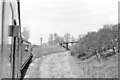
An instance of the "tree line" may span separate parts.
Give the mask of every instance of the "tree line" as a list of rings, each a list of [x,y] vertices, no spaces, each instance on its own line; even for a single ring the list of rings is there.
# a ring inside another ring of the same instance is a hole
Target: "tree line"
[[[78,40],[79,43],[75,45],[74,44],[74,49],[76,52],[76,53],[80,55],[83,54],[89,55],[90,54],[96,54],[97,52],[101,53],[110,49],[117,48],[118,40],[118,26],[117,24],[115,25],[104,25],[102,29],[101,27],[97,32],[89,32],[83,37]]]
[[[74,41],[72,42],[76,41],[75,37],[73,36],[69,33],[64,34],[64,36],[63,37],[58,35],[57,33],[54,33],[49,35],[48,44],[51,45],[55,45],[63,42],[67,42]]]

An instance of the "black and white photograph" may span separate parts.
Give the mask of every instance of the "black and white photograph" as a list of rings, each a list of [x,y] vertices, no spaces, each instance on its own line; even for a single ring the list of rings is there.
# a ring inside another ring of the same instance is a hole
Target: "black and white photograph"
[[[109,80],[117,80],[120,78],[119,61],[120,46],[119,42],[120,38],[120,0],[0,0],[0,80],[35,80],[50,80],[84,80],[82,79],[89,80],[89,79],[94,80],[99,79],[104,80],[108,79]]]

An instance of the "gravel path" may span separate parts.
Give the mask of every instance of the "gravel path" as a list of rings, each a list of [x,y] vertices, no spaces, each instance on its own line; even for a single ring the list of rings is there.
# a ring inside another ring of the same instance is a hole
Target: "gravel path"
[[[31,64],[29,69],[25,77],[26,78],[77,78],[77,77],[74,73],[71,67],[70,66],[69,60],[70,56],[70,52],[61,52],[63,53],[58,53],[49,55],[40,59],[37,59]]]

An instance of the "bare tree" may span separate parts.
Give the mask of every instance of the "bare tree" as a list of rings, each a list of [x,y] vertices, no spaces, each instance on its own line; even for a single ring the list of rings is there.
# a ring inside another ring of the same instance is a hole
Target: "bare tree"
[[[70,40],[70,33],[66,33],[64,36],[64,40],[65,42],[69,42]]]
[[[56,44],[61,42],[62,40],[62,38],[56,33],[54,33],[54,43]]]
[[[53,34],[51,34],[50,33],[49,38],[48,44],[52,45],[53,43]]]

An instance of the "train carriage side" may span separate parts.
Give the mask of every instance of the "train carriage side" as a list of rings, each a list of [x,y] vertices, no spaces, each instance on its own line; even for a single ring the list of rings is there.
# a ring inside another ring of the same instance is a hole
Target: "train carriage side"
[[[20,16],[20,4],[19,0],[12,0],[15,2],[6,2],[6,0],[3,0],[0,4],[1,4],[0,9],[0,34],[1,32],[0,37],[0,79],[5,78],[13,78],[11,79],[18,78],[23,78],[29,65],[32,60],[33,55],[32,54],[31,48],[31,44],[30,42],[26,40],[21,37],[22,36],[21,33]]]

